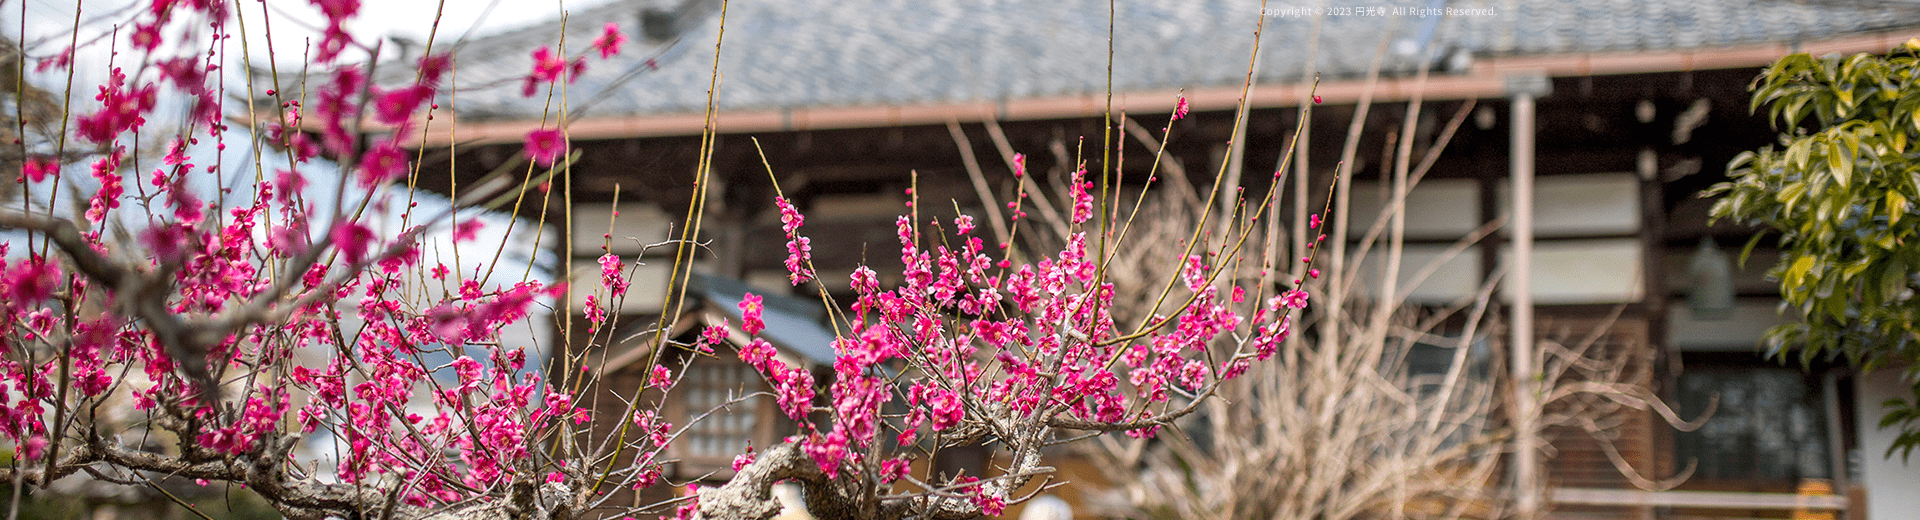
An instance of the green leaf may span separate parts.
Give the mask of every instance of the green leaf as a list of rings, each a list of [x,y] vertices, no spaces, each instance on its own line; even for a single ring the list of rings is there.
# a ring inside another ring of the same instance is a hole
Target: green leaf
[[[1810,157],[1811,149],[1811,145],[1810,141],[1804,139],[1795,141],[1788,146],[1786,153],[1787,162],[1796,170],[1805,171]],[[1916,112],[1916,127],[1920,129],[1920,112]]]
[[[1872,265],[1871,258],[1863,258],[1854,262],[1850,262],[1841,267],[1841,272],[1840,281],[1848,281],[1853,279]]]
[[[1908,211],[1909,207],[1909,200],[1897,190],[1890,190],[1887,194],[1886,198],[1890,224],[1898,224],[1900,220]]]
[[[1729,179],[1707,192],[1717,197],[1710,216],[1761,225],[1765,231],[1778,232],[1779,263],[1767,271],[1783,295],[1782,311],[1797,319],[1768,331],[1768,347],[1776,359],[1798,359],[1803,362],[1842,359],[1864,370],[1879,366],[1920,367],[1920,298],[1901,298],[1916,288],[1913,272],[1920,272],[1920,214],[1920,160],[1920,38],[1888,56],[1863,54],[1821,60],[1803,53],[1785,57],[1768,67],[1752,85],[1752,113],[1767,115],[1781,132],[1777,144],[1735,156],[1726,168]],[[1913,384],[1915,396],[1887,411],[1884,423],[1899,431],[1893,452],[1905,455],[1920,445],[1920,384]],[[1761,240],[1754,236],[1740,254],[1743,265]]]
[[[1779,190],[1776,195],[1777,199],[1783,204],[1789,206],[1793,206],[1798,202],[1801,197],[1805,195],[1808,189],[1806,185],[1802,183],[1795,183],[1787,186]]]
[[[1798,124],[1803,117],[1801,112],[1804,105],[1808,102],[1808,98],[1801,96],[1794,96],[1784,110],[1784,116],[1781,123],[1783,129],[1790,129]],[[1916,118],[1916,125],[1920,125],[1920,118]]]
[[[1845,157],[1839,144],[1830,142],[1827,151],[1827,164],[1831,173],[1840,187],[1845,188],[1849,187],[1852,171],[1852,162]]]
[[[1895,257],[1881,274],[1880,285],[1881,294],[1883,298],[1891,298],[1898,294],[1905,286],[1905,279],[1907,275],[1905,263]]]
[[[1805,277],[1815,264],[1814,258],[1810,256],[1799,256],[1791,265],[1785,274],[1784,280],[1789,287],[1797,287],[1802,285]]]
[[[1738,265],[1741,269],[1745,269],[1745,264],[1749,258],[1754,249],[1761,241],[1764,237],[1766,233],[1757,233],[1747,241],[1747,243],[1742,250],[1738,260]]]

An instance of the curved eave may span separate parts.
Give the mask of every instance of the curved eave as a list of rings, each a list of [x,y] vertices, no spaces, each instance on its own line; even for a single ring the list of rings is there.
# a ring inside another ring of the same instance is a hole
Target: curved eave
[[[1828,54],[1883,53],[1911,39],[1920,38],[1920,26],[1829,39],[1659,51],[1477,57],[1467,73],[1431,76],[1422,89],[1409,77],[1381,78],[1371,89],[1363,78],[1321,82],[1316,90],[1308,82],[1257,86],[1247,94],[1252,108],[1294,107],[1308,100],[1310,89],[1328,104],[1354,104],[1371,94],[1372,102],[1402,102],[1418,95],[1429,101],[1505,97],[1505,78],[1522,73],[1569,77],[1762,67],[1792,53]],[[714,124],[720,133],[780,132],[938,124],[989,120],[1008,121],[1100,117],[1105,109],[1104,95],[1078,95],[993,101],[899,106],[811,107],[774,110],[722,110],[714,116]],[[588,140],[697,135],[707,126],[705,113],[686,113],[591,117],[575,120],[566,129],[571,140]],[[444,110],[423,130],[411,132],[405,143],[415,147],[517,143],[529,132],[551,124],[533,120],[464,122]],[[1134,113],[1169,113],[1179,90],[1114,93],[1114,107]],[[1190,89],[1185,93],[1193,111],[1228,111],[1239,105],[1241,86]],[[369,132],[383,133],[387,128],[367,128]]]

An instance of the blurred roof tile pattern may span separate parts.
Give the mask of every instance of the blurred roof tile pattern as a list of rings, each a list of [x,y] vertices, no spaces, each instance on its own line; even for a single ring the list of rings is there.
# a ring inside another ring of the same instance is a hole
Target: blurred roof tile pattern
[[[1095,0],[930,2],[899,0],[794,1],[733,2],[727,11],[719,106],[726,110],[929,104],[1107,93],[1108,2]],[[1304,0],[1297,5],[1269,3],[1259,75],[1262,83],[1300,82],[1311,65],[1326,78],[1359,76],[1377,56],[1387,74],[1400,74],[1465,52],[1475,56],[1667,50],[1816,39],[1920,25],[1920,2],[1741,0],[1472,0],[1383,3],[1374,12],[1360,7],[1300,15],[1320,3]],[[630,40],[621,54],[605,62],[589,57],[589,72],[565,90],[575,115],[612,116],[700,112],[704,110],[720,16],[719,0],[619,0],[573,12],[566,22],[569,55],[580,55],[606,22],[618,22]],[[1255,25],[1263,10],[1259,1],[1178,2],[1123,0],[1114,3],[1112,92],[1240,85],[1245,79]],[[470,120],[539,120],[547,112],[545,95],[523,98],[519,81],[530,69],[529,49],[558,43],[562,22],[553,20],[470,41],[457,50],[461,117]],[[1422,16],[1395,8],[1439,10],[1439,16]],[[1432,60],[1419,49],[1430,39]]]

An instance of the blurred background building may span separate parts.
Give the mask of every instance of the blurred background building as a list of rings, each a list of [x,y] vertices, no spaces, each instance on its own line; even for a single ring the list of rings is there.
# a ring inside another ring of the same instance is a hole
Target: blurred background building
[[[1352,153],[1350,203],[1354,215],[1371,215],[1388,200],[1392,143],[1409,138],[1421,149],[1439,140],[1456,112],[1466,118],[1408,200],[1408,268],[1399,274],[1416,303],[1446,304],[1503,275],[1500,298],[1521,338],[1601,327],[1607,348],[1637,349],[1647,384],[1689,418],[1719,403],[1701,429],[1677,433],[1648,412],[1623,413],[1609,430],[1618,456],[1654,481],[1695,469],[1674,491],[1643,491],[1583,432],[1545,432],[1555,448],[1540,461],[1554,518],[1907,518],[1920,509],[1920,470],[1882,457],[1894,434],[1876,429],[1880,401],[1906,388],[1889,373],[1858,374],[1837,365],[1780,365],[1758,351],[1764,329],[1779,322],[1777,288],[1763,276],[1775,254],[1763,238],[1743,267],[1732,260],[1755,230],[1708,222],[1702,190],[1723,179],[1733,155],[1772,143],[1778,131],[1749,110],[1748,86],[1760,68],[1789,53],[1882,53],[1920,34],[1920,3],[1768,0],[1430,1],[1365,7],[1251,2],[913,2],[856,0],[832,2],[732,2],[725,11],[707,228],[713,254],[700,261],[715,312],[739,292],[788,293],[782,240],[762,151],[785,193],[805,211],[822,280],[838,281],[863,262],[885,275],[898,272],[894,224],[914,184],[926,204],[921,217],[992,214],[983,201],[1013,197],[1012,153],[1022,153],[1038,182],[1054,182],[1098,152],[1107,102],[1155,136],[1183,92],[1194,114],[1172,124],[1165,158],[1203,187],[1222,166],[1251,193],[1269,186],[1306,105],[1314,110],[1293,169],[1311,182],[1303,200],[1319,208],[1343,152]],[[574,53],[607,22],[619,22],[629,39],[626,51],[551,95],[522,96],[520,80],[532,66],[527,50],[559,41],[559,18],[457,43],[457,93],[416,144],[438,190],[473,189],[485,173],[517,159],[526,132],[563,121],[581,158],[571,166],[571,198],[522,205],[524,215],[559,223],[578,278],[594,280],[606,233],[614,254],[650,256],[621,315],[657,316],[669,249],[642,247],[665,239],[693,192],[721,18],[719,0],[608,1],[570,12],[563,27]],[[1153,161],[1152,148],[1125,136],[1125,182],[1139,184]],[[1090,495],[1069,487],[1050,506],[1090,517]],[[1451,244],[1496,220],[1505,226],[1461,254],[1446,254]],[[766,442],[779,435],[771,428],[729,422],[728,431]],[[990,465],[991,453],[936,462],[976,472]],[[781,346],[798,359],[817,352],[812,338]],[[1240,92],[1250,82],[1245,127],[1234,126]],[[1416,97],[1421,116],[1411,135],[1398,135]],[[1355,257],[1344,264],[1379,277],[1378,261]],[[1409,275],[1431,260],[1441,268],[1419,283]],[[1529,188],[1531,206],[1513,205],[1515,184]],[[712,471],[689,457],[682,478]],[[1254,28],[1265,17],[1258,54],[1253,53]],[[1356,241],[1372,222],[1348,227]],[[1510,346],[1510,330],[1489,337]]]

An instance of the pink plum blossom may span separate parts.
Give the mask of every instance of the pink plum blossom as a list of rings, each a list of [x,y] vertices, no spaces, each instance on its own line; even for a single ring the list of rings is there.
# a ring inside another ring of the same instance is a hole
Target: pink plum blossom
[[[566,151],[566,140],[559,129],[540,129],[528,133],[525,140],[525,152],[529,160],[542,167],[551,167]]]

